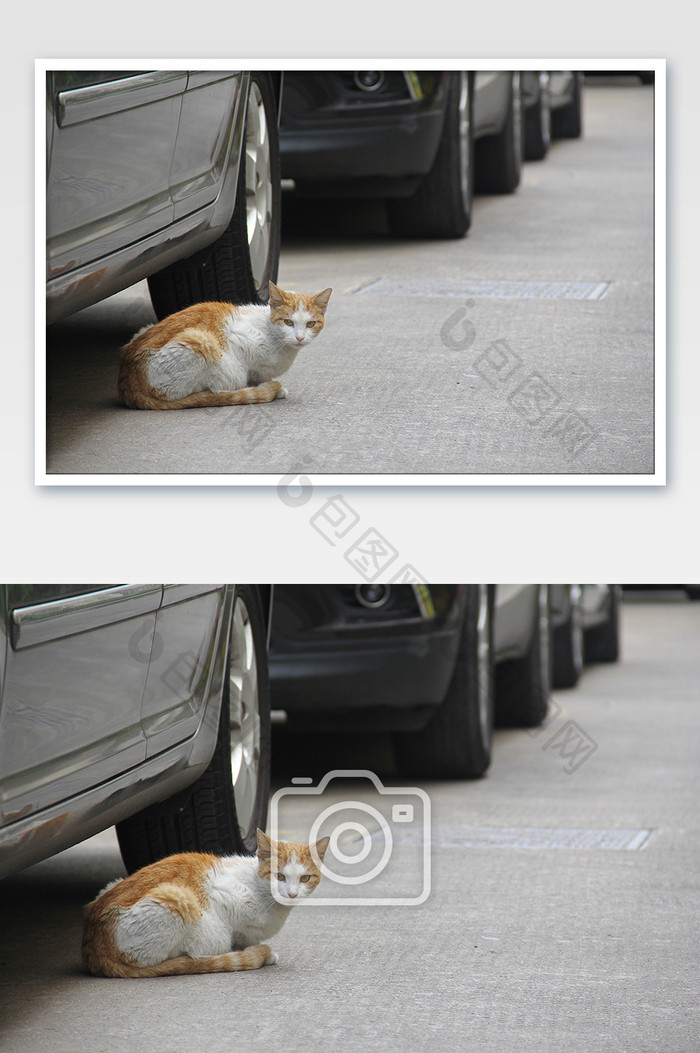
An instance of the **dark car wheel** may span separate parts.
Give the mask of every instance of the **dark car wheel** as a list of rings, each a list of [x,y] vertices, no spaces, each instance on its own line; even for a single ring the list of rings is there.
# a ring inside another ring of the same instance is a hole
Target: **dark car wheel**
[[[481,192],[490,193],[513,193],[520,183],[524,140],[522,108],[522,95],[519,72],[513,72],[512,77],[512,84],[505,121],[502,130],[496,135],[487,137],[479,141],[476,156],[476,189]]]
[[[526,160],[541,160],[545,158],[551,142],[551,112],[549,90],[549,75],[545,72],[536,73],[537,81],[537,93],[534,102],[525,108],[525,140],[524,155]]]
[[[582,134],[583,127],[582,120],[582,97],[583,73],[575,71],[571,100],[564,106],[555,109],[552,114],[552,135],[556,138],[579,138]]]
[[[580,586],[569,586],[568,595],[568,608],[564,622],[552,630],[552,683],[555,688],[572,688],[578,683],[583,669],[583,658],[584,638],[580,600]]]
[[[612,585],[609,590],[607,615],[604,622],[586,631],[584,637],[584,658],[587,663],[593,663],[614,662],[618,660],[620,652],[620,629],[619,625],[620,615],[620,586]]]
[[[204,251],[177,263],[150,277],[148,283],[155,312],[160,319],[194,303],[209,301],[241,303],[267,303],[269,296],[269,282],[277,279],[281,230],[281,191],[277,112],[274,89],[269,74],[253,71],[247,105],[244,142],[239,173],[235,208],[228,227],[221,237]]]
[[[269,793],[270,769],[270,702],[265,621],[258,591],[254,586],[238,586],[236,590],[216,749],[209,766],[191,788],[118,824],[117,831],[122,857],[129,873],[174,852],[202,851],[220,854],[255,853],[257,827],[265,827]]]
[[[532,613],[532,633],[526,654],[522,658],[508,660],[498,664],[496,671],[496,723],[501,726],[534,727],[542,723],[547,713],[551,686],[551,658],[548,586],[540,585],[537,591],[534,609]]]
[[[464,236],[470,226],[473,194],[473,152],[474,148],[472,115],[473,75],[467,72],[456,72],[449,75],[443,131],[436,156],[431,169],[411,196],[392,198],[387,201],[387,212],[390,227],[393,233],[404,237],[427,238],[458,238]]]
[[[429,778],[477,778],[484,774],[490,764],[493,723],[493,701],[494,697],[492,639],[493,611],[493,588],[485,585],[468,585],[460,642],[453,676],[445,698],[422,731],[396,732],[394,738],[396,761],[403,776]]]

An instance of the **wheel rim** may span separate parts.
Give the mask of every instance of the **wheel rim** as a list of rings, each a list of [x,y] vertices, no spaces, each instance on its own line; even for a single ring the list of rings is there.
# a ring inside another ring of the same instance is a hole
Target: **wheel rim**
[[[249,94],[246,119],[245,176],[246,215],[250,265],[256,288],[260,290],[265,280],[270,247],[272,216],[272,185],[270,140],[266,113],[259,86],[253,81]]]
[[[458,126],[460,165],[460,181],[463,204],[465,211],[469,211],[470,204],[471,160],[470,142],[471,134],[469,84],[468,72],[460,72],[460,91],[458,109]]]
[[[250,617],[245,602],[239,598],[236,603],[233,617],[229,681],[230,693],[230,739],[232,782],[236,811],[241,837],[245,840],[249,833],[255,816],[260,758],[260,721],[257,665]]]
[[[491,645],[488,596],[488,589],[486,585],[479,585],[479,600],[477,625],[478,696],[480,729],[483,746],[488,749],[490,741],[492,723],[491,719],[492,697],[491,668]]]

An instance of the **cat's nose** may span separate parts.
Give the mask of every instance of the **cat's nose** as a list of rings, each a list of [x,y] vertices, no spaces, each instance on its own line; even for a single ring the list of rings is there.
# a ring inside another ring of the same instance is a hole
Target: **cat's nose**
[[[288,898],[292,898],[290,899],[296,898],[298,894],[295,892],[288,892]]]
[[[303,343],[304,339],[304,336],[297,336],[296,339],[299,344]]]

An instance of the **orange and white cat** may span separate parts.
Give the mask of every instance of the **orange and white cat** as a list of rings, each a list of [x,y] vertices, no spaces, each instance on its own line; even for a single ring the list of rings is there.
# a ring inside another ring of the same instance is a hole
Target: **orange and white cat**
[[[112,883],[86,908],[82,948],[83,965],[94,975],[112,977],[152,977],[165,975],[239,971],[277,963],[277,955],[263,942],[280,931],[292,907],[314,891],[322,876],[319,867],[329,844],[328,836],[310,845],[271,840],[259,829],[257,856],[220,856],[195,852],[173,855],[143,868],[130,876]]]
[[[315,295],[283,291],[270,281],[270,304],[238,306],[230,303],[210,302],[195,304],[137,332],[122,350],[119,379],[119,395],[127,407],[143,409],[173,409],[269,402],[287,395],[286,389],[274,378],[288,371],[300,350],[311,342],[324,328],[326,310],[332,290],[328,288]]]

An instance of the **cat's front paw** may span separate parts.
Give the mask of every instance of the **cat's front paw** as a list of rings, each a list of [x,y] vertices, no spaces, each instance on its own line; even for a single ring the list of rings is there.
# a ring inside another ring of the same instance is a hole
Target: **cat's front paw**
[[[268,965],[274,965],[278,963],[278,956],[275,951],[271,951],[269,955],[263,964],[267,966]]]

